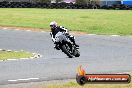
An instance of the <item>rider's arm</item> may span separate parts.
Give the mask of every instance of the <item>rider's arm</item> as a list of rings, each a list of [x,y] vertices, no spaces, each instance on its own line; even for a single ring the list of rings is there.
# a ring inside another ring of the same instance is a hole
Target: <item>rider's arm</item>
[[[55,38],[53,36],[52,32],[50,32],[51,37],[53,42],[55,43]]]
[[[68,34],[69,33],[67,28],[66,28],[62,26],[60,26],[61,30]]]

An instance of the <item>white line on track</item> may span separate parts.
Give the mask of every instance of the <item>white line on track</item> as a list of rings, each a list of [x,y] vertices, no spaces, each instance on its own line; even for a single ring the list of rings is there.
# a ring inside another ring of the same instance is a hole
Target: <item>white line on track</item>
[[[30,30],[25,30],[28,31],[32,31]]]
[[[46,32],[44,31],[40,31],[44,33]]]
[[[17,31],[20,29],[15,29]]]
[[[22,79],[10,80],[7,81],[11,82],[24,81],[35,80],[39,80],[39,78],[28,78],[24,79]]]
[[[7,80],[10,82],[16,82],[18,80]]]
[[[3,28],[4,30],[8,28]]]
[[[18,81],[26,81],[31,79],[28,78],[26,79],[18,79]]]
[[[95,34],[87,34],[91,36],[93,35],[97,35]]]
[[[25,59],[30,59],[28,58],[19,58],[24,60]]]
[[[110,35],[113,36],[121,36],[119,35]]]
[[[132,72],[132,71],[128,71],[130,72],[121,72],[117,74],[131,74]]]
[[[6,60],[13,61],[18,59],[8,59]]]
[[[11,52],[13,50],[8,50],[6,51]]]

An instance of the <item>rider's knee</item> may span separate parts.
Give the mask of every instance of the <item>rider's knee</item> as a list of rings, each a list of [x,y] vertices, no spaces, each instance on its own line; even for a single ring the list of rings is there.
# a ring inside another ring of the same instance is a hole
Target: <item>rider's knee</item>
[[[75,37],[71,35],[70,38],[73,40],[75,40]]]

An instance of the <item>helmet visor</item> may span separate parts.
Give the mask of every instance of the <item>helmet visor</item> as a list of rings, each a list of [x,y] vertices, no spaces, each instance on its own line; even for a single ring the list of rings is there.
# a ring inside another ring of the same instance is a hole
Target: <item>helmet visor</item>
[[[53,27],[53,25],[50,25],[50,27]]]
[[[53,25],[50,25],[51,28],[55,28],[57,26]]]

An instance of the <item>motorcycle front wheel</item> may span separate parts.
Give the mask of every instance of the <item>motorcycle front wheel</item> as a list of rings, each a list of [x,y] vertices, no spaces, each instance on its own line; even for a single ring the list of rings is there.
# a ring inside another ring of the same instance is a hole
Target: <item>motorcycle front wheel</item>
[[[70,48],[68,44],[64,45],[62,45],[61,50],[62,48],[62,52],[64,52],[69,58],[73,58],[73,56],[70,52]]]
[[[78,57],[80,56],[80,52],[77,50],[75,50],[76,54],[73,56]]]

